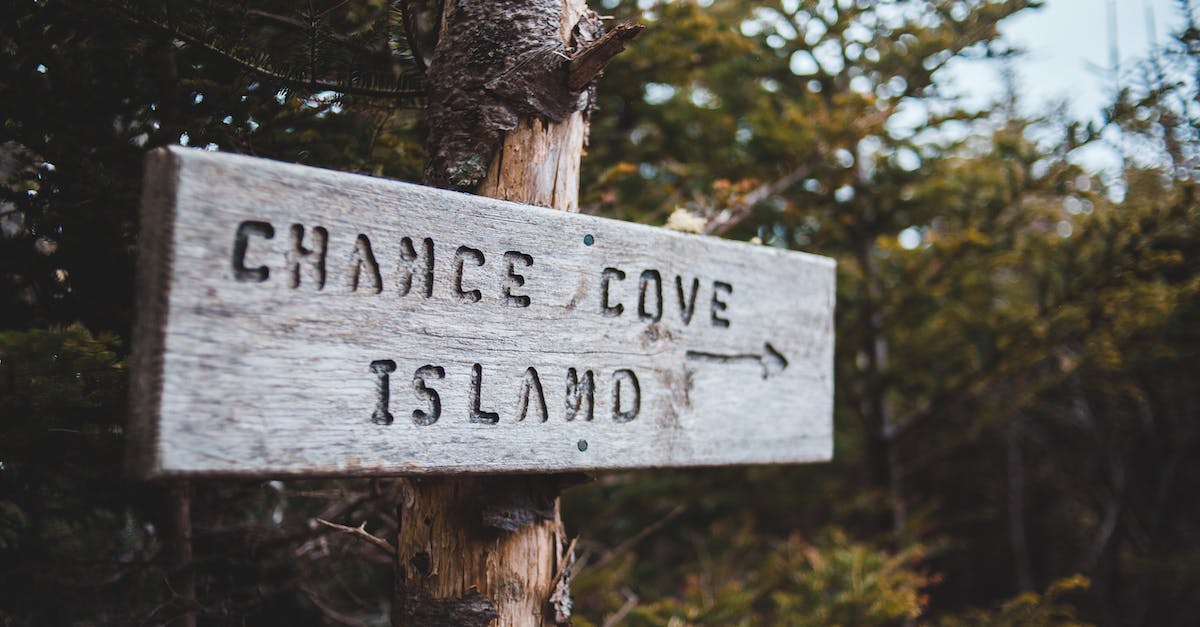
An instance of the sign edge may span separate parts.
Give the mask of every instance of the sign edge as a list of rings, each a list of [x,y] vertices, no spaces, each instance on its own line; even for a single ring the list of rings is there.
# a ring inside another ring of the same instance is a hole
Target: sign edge
[[[147,152],[143,164],[143,184],[140,208],[135,277],[135,316],[132,336],[129,396],[129,432],[127,436],[127,474],[136,479],[150,479],[163,477],[159,416],[161,408],[166,331],[174,256],[174,240],[176,201],[181,174],[181,165],[177,151],[165,147]]]

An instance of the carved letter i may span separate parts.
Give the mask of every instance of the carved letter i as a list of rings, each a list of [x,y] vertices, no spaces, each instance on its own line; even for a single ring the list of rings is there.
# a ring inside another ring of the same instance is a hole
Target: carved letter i
[[[376,376],[377,401],[375,409],[371,417],[373,423],[383,425],[389,425],[393,423],[394,417],[389,411],[389,373],[396,371],[396,363],[391,360],[377,360],[370,363],[370,369]]]

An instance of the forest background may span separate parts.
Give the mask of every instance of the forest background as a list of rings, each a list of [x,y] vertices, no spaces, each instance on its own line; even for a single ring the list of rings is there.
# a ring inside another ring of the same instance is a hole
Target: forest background
[[[740,0],[653,2],[605,0],[592,8],[617,20],[635,17],[648,28],[601,79],[583,170],[583,211],[829,255],[838,261],[835,460],[825,465],[612,473],[565,493],[563,518],[581,548],[574,590],[577,624],[1119,624],[1200,624],[1200,267],[1200,28],[1200,1],[1179,1],[1180,27],[1169,43],[1117,78],[1099,123],[1079,123],[1058,106],[1031,115],[1014,84],[985,110],[966,110],[933,80],[938,70],[958,58],[1017,57],[997,31],[999,21],[1038,3],[1022,0]],[[129,481],[122,472],[137,211],[144,151],[174,142],[404,180],[422,179],[421,67],[436,31],[437,2],[365,0],[155,2],[0,1],[0,581],[0,624],[165,624],[193,615],[203,624],[387,624],[392,596],[391,560],[373,545],[315,522],[320,518],[392,537],[402,480],[200,481],[174,486]],[[1071,161],[1075,150],[1108,141],[1123,161],[1116,175],[1097,176]],[[178,538],[180,504],[190,504],[191,537]],[[194,595],[174,587],[182,572],[195,584]]]

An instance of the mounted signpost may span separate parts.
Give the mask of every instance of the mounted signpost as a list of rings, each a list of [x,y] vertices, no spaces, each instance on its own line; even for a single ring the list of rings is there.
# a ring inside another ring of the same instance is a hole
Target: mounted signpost
[[[136,422],[141,434],[138,468],[147,475],[371,475],[571,471],[604,469],[804,462],[829,459],[831,448],[834,265],[825,258],[360,176],[190,149],[170,148],[151,154],[143,222],[147,234],[141,291],[152,306],[139,321]]]
[[[625,23],[606,32],[582,0],[499,0],[493,3],[445,3],[436,51],[427,69],[427,182],[493,198],[240,156],[177,148],[158,149],[147,157],[139,257],[139,303],[133,355],[131,467],[146,478],[329,476],[412,476],[396,509],[400,527],[394,543],[373,539],[395,553],[394,624],[550,625],[568,620],[572,551],[558,516],[558,490],[588,470],[811,462],[830,459],[832,447],[834,263],[822,257],[577,215],[578,172],[594,78],[642,27]]]

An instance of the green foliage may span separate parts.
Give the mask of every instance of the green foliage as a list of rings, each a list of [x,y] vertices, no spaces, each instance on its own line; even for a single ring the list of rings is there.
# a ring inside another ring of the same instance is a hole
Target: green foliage
[[[1119,181],[1091,176],[1070,160],[1071,151],[1100,133],[1053,112],[1037,119],[1023,116],[1014,90],[991,111],[965,112],[931,80],[936,68],[958,56],[1007,56],[995,22],[1026,6],[1015,2],[919,2],[891,14],[888,7],[826,2],[722,2],[708,8],[685,2],[653,7],[645,46],[683,51],[618,58],[622,83],[605,83],[588,159],[603,164],[588,196],[593,207],[618,215],[656,223],[681,206],[717,225],[733,216],[730,235],[832,255],[839,261],[836,452],[833,474],[800,486],[753,473],[731,473],[729,487],[656,477],[660,482],[713,499],[732,492],[759,523],[786,511],[781,527],[835,522],[861,536],[889,531],[899,546],[933,545],[927,561],[942,581],[928,590],[933,616],[970,604],[982,605],[1083,571],[1094,582],[1089,594],[1071,597],[1088,608],[1087,617],[1121,622],[1168,621],[1198,612],[1163,578],[1130,590],[1127,576],[1151,562],[1183,565],[1165,547],[1182,544],[1194,556],[1195,527],[1174,525],[1198,477],[1182,459],[1200,453],[1192,426],[1198,417],[1179,377],[1198,369],[1195,328],[1197,192],[1183,164],[1196,144],[1190,95],[1196,82],[1161,80],[1165,73],[1142,73],[1158,82],[1122,97],[1141,98],[1112,117],[1130,140],[1145,134],[1142,169],[1128,168]],[[787,485],[814,498],[836,493],[839,505],[763,500],[751,484]],[[1173,76],[1195,74],[1196,49],[1183,33]],[[707,516],[678,523],[685,530],[712,523]],[[1113,188],[1128,188],[1120,202]]]
[[[0,407],[0,611],[3,624],[165,623],[180,619],[190,608],[176,588],[182,573],[171,554],[179,531],[172,522],[173,499],[164,485],[131,482],[123,473],[126,380],[123,367],[132,320],[134,251],[142,159],[147,149],[176,142],[397,178],[418,179],[422,160],[411,103],[297,90],[293,82],[264,76],[111,3],[2,0],[0,12],[0,92],[6,94],[0,114]],[[268,484],[213,481],[196,487],[192,502],[194,574],[204,594],[202,616],[219,621],[310,623],[327,608],[357,603],[359,593],[388,599],[391,562],[316,529],[310,518],[352,516],[377,528],[388,525],[390,507],[375,507],[395,495],[391,484],[361,482]],[[226,3],[142,3],[144,11],[168,11],[196,37],[220,34],[279,60],[274,69],[287,69],[297,34],[266,19],[231,20],[248,7]],[[322,28],[347,30],[346,44],[314,57],[324,77],[338,81],[345,48],[379,42],[390,7],[378,2],[324,4]],[[261,3],[253,7],[295,18],[292,3]],[[370,602],[357,616],[377,622],[387,608]]]
[[[45,417],[101,407],[121,400],[124,381],[124,365],[118,359],[119,341],[110,333],[95,337],[79,324],[62,329],[0,332],[0,365],[4,366],[4,379],[10,384],[0,407],[8,416],[31,415]],[[4,452],[9,456],[20,453],[20,446]]]
[[[165,593],[153,571],[122,573],[113,566],[142,559],[155,550],[155,536],[129,516],[128,501],[137,492],[120,479],[123,420],[111,408],[124,406],[126,376],[118,339],[110,333],[94,335],[79,325],[56,329],[0,332],[0,456],[0,564],[5,565],[5,585],[0,592],[0,607],[14,608],[40,596],[39,590],[69,588],[88,596],[107,593],[113,596],[96,605],[99,612],[119,611],[123,601],[138,603]],[[68,621],[72,611],[69,607],[42,606],[36,614],[47,621]]]
[[[586,611],[611,615],[625,608],[627,624],[636,625],[900,625],[921,615],[926,600],[922,590],[931,584],[931,579],[920,571],[925,549],[914,545],[897,554],[849,539],[844,531],[833,528],[822,533],[816,543],[810,543],[795,533],[779,541],[745,524],[738,529],[719,522],[709,530],[708,540],[693,537],[695,571],[680,569],[679,594],[628,607],[629,597],[620,593],[622,581],[627,581],[636,558],[631,556],[608,562],[614,566],[581,574],[575,582]]]
[[[832,531],[815,547],[794,536],[777,550],[778,567],[785,577],[781,585],[772,585],[773,614],[780,622],[814,625],[899,624],[918,617],[923,612],[924,602],[920,591],[931,583],[918,569],[925,553],[919,545],[912,545],[894,556],[864,544],[850,542],[843,531]]]
[[[1031,592],[1023,593],[1005,602],[995,610],[970,610],[958,615],[944,618],[937,623],[942,627],[1022,627],[1026,626],[1067,627],[1083,627],[1084,623],[1078,622],[1076,608],[1070,602],[1064,602],[1063,597],[1087,589],[1090,583],[1086,578],[1078,575],[1053,582],[1043,595]]]

